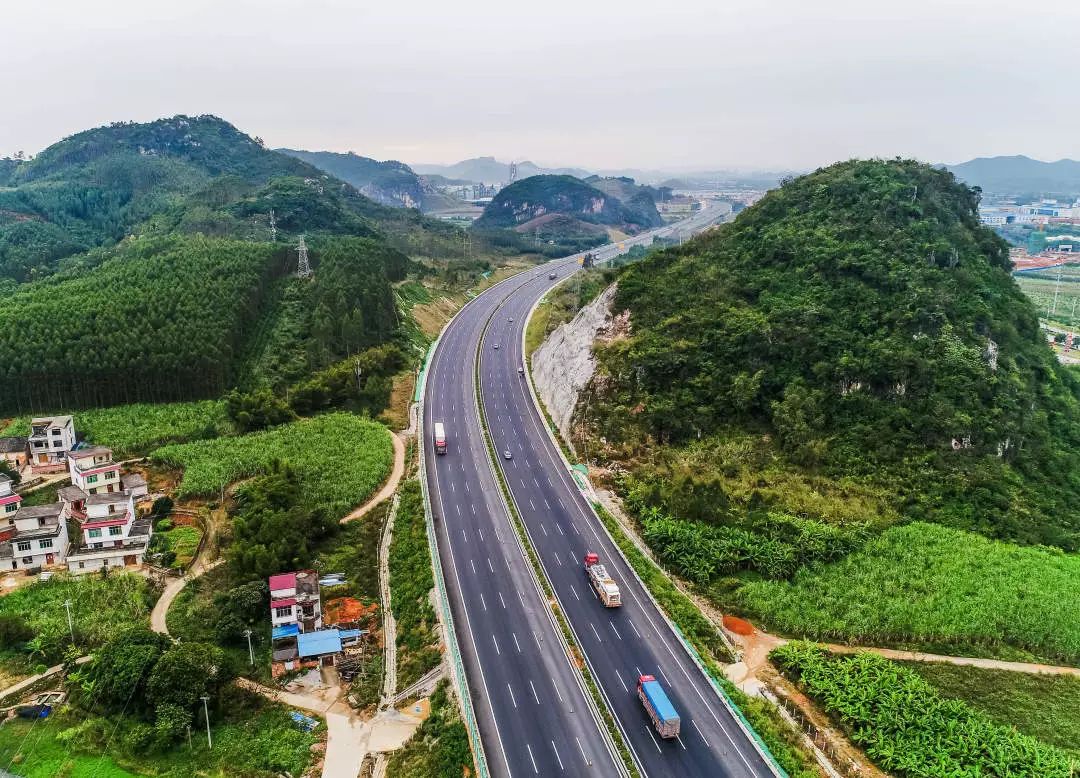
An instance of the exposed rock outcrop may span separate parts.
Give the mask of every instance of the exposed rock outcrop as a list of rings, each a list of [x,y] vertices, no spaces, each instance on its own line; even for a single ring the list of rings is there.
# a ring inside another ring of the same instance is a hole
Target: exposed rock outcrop
[[[592,347],[597,338],[609,338],[626,327],[625,316],[614,317],[610,311],[617,285],[612,284],[594,300],[583,308],[571,321],[556,328],[532,355],[532,377],[537,390],[553,420],[565,439],[569,440],[575,411],[581,394],[592,378],[596,367]]]

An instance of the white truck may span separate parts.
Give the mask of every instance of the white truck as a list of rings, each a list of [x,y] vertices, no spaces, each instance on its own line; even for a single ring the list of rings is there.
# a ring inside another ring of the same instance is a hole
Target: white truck
[[[447,450],[446,435],[444,426],[442,422],[435,422],[433,434],[435,452],[438,454],[445,454]]]
[[[607,572],[605,567],[599,563],[599,555],[594,552],[587,552],[584,558],[584,570],[599,600],[608,608],[621,607],[621,599],[619,587]]]

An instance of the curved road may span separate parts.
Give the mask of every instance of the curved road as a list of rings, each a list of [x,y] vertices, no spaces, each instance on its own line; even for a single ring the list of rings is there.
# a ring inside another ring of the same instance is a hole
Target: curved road
[[[522,273],[490,289],[467,306],[450,325],[433,359],[427,387],[424,453],[430,464],[427,485],[441,523],[438,540],[472,693],[489,763],[496,775],[616,775],[622,768],[606,753],[603,736],[594,720],[580,707],[584,700],[570,664],[550,643],[556,636],[517,542],[494,478],[476,412],[474,368],[479,343],[482,402],[496,449],[512,451],[512,460],[499,459],[514,501],[588,663],[643,772],[652,776],[773,776],[771,766],[673,634],[657,608],[628,569],[562,463],[518,369],[523,364],[522,332],[529,309],[561,278],[577,269],[577,255]],[[638,673],[653,673],[667,690],[683,720],[681,738],[667,743],[657,738],[634,693]],[[579,561],[586,550],[598,551],[624,591],[622,609],[605,609],[593,598]],[[446,423],[449,454],[435,457],[430,434],[434,420]],[[708,212],[678,225],[684,230],[716,219]],[[610,245],[594,252],[603,260],[620,251]],[[622,242],[623,247],[651,240],[651,234]],[[507,638],[522,650],[503,651]],[[533,634],[531,650],[519,637]],[[498,596],[513,593],[518,605]]]

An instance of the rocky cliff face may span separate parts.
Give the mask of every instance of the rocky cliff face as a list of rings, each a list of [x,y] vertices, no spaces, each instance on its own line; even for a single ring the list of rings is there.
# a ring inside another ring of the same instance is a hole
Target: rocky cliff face
[[[571,321],[556,328],[531,356],[532,377],[537,390],[553,420],[565,439],[569,440],[575,412],[582,392],[592,378],[596,367],[592,346],[597,339],[610,338],[627,327],[627,316],[612,316],[611,307],[617,287],[613,283],[593,301],[583,308]]]

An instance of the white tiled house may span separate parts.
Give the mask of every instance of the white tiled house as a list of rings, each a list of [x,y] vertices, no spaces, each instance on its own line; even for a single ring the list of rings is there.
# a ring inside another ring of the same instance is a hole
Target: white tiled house
[[[88,495],[85,500],[85,518],[81,520],[82,537],[81,547],[69,553],[67,563],[69,571],[75,574],[91,572],[105,568],[113,568],[137,566],[143,563],[151,532],[150,520],[136,518],[133,499],[129,494],[115,492]]]
[[[30,463],[34,472],[57,472],[65,469],[67,455],[77,442],[72,416],[58,416],[56,417],[38,417],[31,420],[31,431],[28,440]]]

